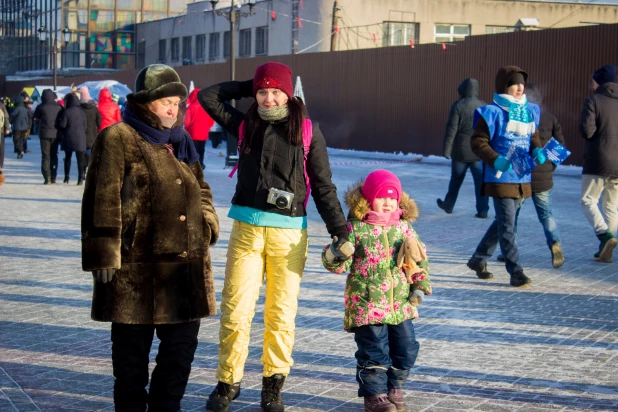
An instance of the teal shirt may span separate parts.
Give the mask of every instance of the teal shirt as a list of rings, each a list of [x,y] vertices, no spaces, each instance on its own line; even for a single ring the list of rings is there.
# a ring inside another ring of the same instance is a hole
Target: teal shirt
[[[232,205],[228,213],[228,217],[242,222],[261,227],[270,227],[290,229],[307,229],[307,216],[302,216],[294,217],[286,216],[276,213],[272,213],[249,207],[243,206]]]

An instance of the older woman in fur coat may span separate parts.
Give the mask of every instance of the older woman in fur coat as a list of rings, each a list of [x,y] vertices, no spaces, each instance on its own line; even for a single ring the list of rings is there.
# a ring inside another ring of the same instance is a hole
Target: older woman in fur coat
[[[200,318],[216,314],[216,304],[209,249],[218,239],[219,226],[209,185],[203,181],[203,175],[198,156],[190,137],[182,128],[182,120],[178,114],[178,105],[188,94],[174,69],[164,65],[150,65],[137,75],[134,94],[128,96],[128,105],[122,121],[105,129],[99,134],[93,147],[82,205],[82,248],[83,270],[93,272],[94,284],[92,320],[112,322],[111,331],[113,372],[115,377],[114,400],[116,411],[178,411],[184,393],[197,344]],[[150,394],[147,394],[149,354],[155,331],[161,342],[150,384]]]

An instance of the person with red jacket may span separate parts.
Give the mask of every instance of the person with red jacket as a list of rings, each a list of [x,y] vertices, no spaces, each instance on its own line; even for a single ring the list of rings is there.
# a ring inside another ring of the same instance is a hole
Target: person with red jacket
[[[99,132],[105,128],[122,120],[120,110],[118,105],[112,101],[112,96],[111,92],[108,88],[104,88],[100,90],[98,97],[98,108],[101,115],[102,121],[98,131]]]
[[[195,147],[199,153],[200,163],[203,170],[205,167],[204,160],[205,146],[208,139],[210,129],[215,123],[213,119],[208,115],[200,104],[197,102],[197,94],[201,89],[194,89],[190,94],[187,103],[187,109],[184,118],[184,123],[186,131],[188,132],[192,139]]]

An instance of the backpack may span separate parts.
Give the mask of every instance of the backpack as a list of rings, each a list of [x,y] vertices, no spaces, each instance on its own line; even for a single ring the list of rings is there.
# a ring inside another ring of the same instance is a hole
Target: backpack
[[[303,138],[304,160],[304,171],[305,181],[307,189],[306,196],[303,206],[306,208],[309,199],[310,191],[310,181],[309,177],[307,173],[306,165],[307,159],[311,144],[313,131],[312,128],[312,123],[310,119],[303,119],[303,127],[302,134]],[[239,155],[241,152],[241,146],[244,139],[244,127],[245,121],[240,122],[239,131],[238,145]],[[238,168],[238,162],[237,162],[228,177],[232,178],[236,172]]]

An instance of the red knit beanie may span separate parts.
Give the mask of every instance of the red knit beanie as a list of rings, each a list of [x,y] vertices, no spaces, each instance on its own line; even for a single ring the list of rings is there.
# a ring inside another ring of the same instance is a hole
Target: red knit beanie
[[[372,172],[367,176],[363,185],[362,192],[363,197],[370,203],[371,207],[373,207],[373,203],[376,198],[391,198],[396,199],[398,203],[400,203],[402,190],[401,184],[396,175],[389,171],[385,170],[377,170]]]
[[[257,95],[257,91],[261,89],[274,88],[279,89],[285,93],[290,99],[293,95],[292,76],[292,72],[290,68],[282,63],[273,62],[269,62],[260,66],[256,70],[253,81],[253,92],[254,96]]]

